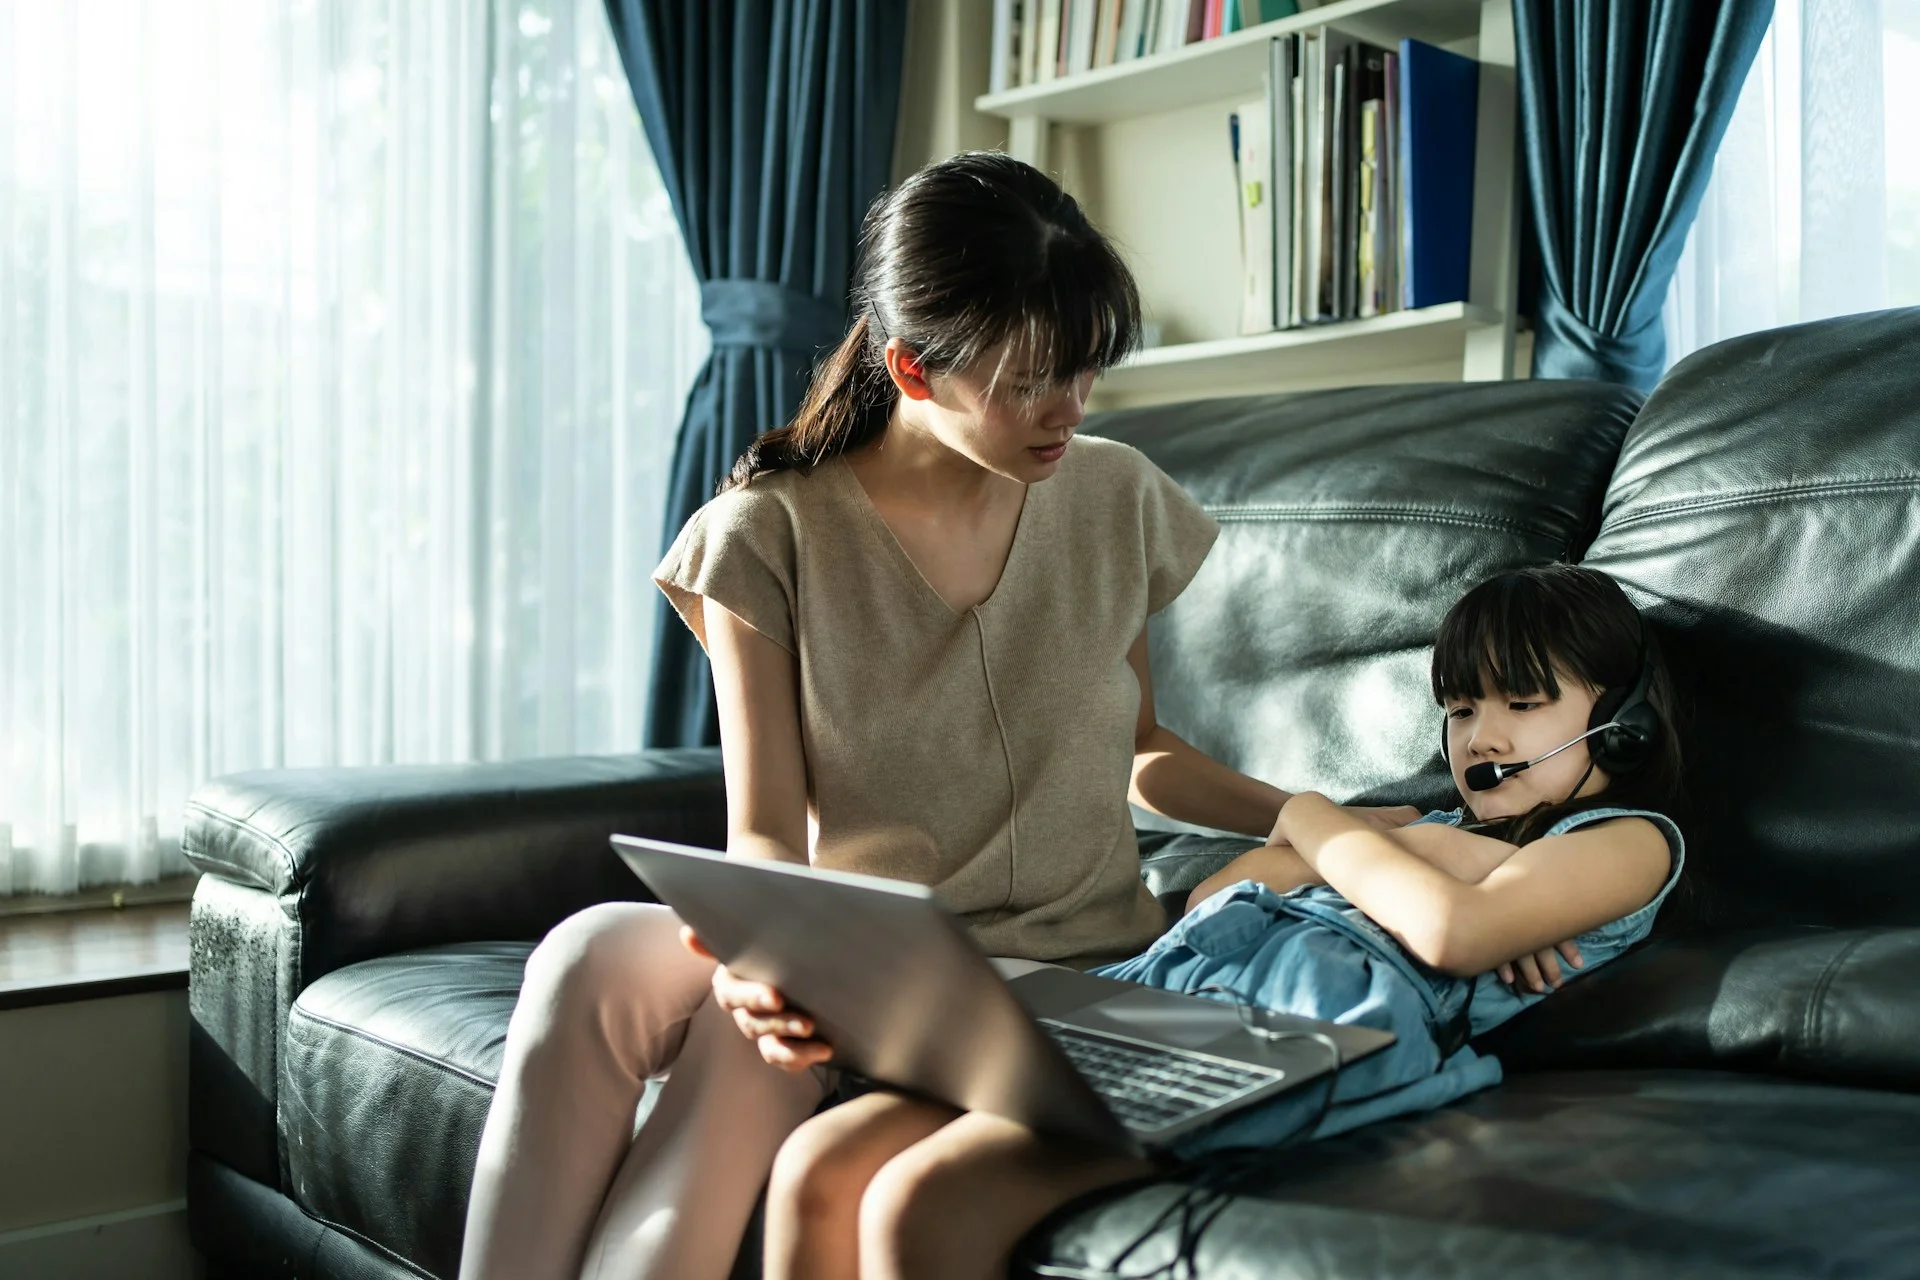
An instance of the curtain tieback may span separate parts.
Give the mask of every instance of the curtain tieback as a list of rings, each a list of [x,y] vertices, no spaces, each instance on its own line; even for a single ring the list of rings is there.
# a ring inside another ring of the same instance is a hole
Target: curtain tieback
[[[1651,309],[1649,316],[1619,336],[1601,333],[1562,304],[1550,288],[1542,288],[1538,297],[1534,377],[1591,379],[1650,389],[1659,379],[1665,364],[1665,337],[1659,307]]]
[[[836,346],[846,335],[848,326],[844,307],[779,283],[752,279],[715,279],[701,285],[702,318],[709,328],[713,346],[747,346],[811,352],[821,347]]]

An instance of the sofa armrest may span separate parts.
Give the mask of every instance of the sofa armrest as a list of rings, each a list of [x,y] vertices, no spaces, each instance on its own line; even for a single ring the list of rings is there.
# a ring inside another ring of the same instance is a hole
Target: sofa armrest
[[[1766,930],[1655,940],[1567,987],[1474,1042],[1515,1070],[1672,1067],[1750,1071],[1838,1085],[1920,1092],[1920,1042],[1910,1031],[1920,1020],[1920,990],[1912,976],[1920,969],[1920,928],[1837,929],[1784,927]]]
[[[486,765],[283,770],[233,775],[209,782],[190,799],[183,845],[203,877],[195,893],[190,924],[189,1131],[194,1150],[270,1187],[290,1186],[276,1119],[290,1004],[307,986],[334,969],[382,954],[459,941],[537,939],[565,916],[600,901],[647,898],[646,890],[609,848],[608,835],[624,831],[713,848],[725,842],[725,804],[719,752],[683,749],[628,756],[536,760]]]
[[[725,839],[724,789],[718,750],[694,749],[453,766],[397,766],[258,771],[221,777],[200,788],[189,801],[182,847],[196,868],[276,897],[300,931],[294,970],[300,987],[345,964],[402,950],[469,940],[536,940],[565,916],[597,902],[650,896],[608,846],[610,833],[628,832],[712,848]]]

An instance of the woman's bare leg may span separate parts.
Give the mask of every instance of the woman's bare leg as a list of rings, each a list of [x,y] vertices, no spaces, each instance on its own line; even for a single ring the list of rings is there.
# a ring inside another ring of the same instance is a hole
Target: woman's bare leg
[[[1019,1239],[1050,1212],[1078,1195],[1152,1173],[1149,1162],[1126,1154],[1043,1137],[1012,1121],[980,1113],[967,1113],[892,1159],[871,1181],[861,1202],[859,1228],[860,1280],[1002,1280]]]
[[[958,1117],[955,1109],[886,1092],[870,1093],[816,1116],[792,1134],[777,1155],[767,1194],[765,1268],[766,1280],[859,1280],[858,1224],[861,1198],[871,1178],[892,1158]]]
[[[712,962],[693,956],[679,941],[680,921],[658,905],[608,904],[587,909],[557,926],[533,953],[507,1035],[501,1076],[482,1136],[466,1225],[460,1276],[465,1280],[576,1280],[586,1266],[623,1279],[719,1280],[725,1276],[778,1144],[813,1109],[823,1089],[815,1075],[791,1076],[765,1064],[711,999]],[[676,1068],[636,1139],[633,1123],[646,1080],[671,1066]]]

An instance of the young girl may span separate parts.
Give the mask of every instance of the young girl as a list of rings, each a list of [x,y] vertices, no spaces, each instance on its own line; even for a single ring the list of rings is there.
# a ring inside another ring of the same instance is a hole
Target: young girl
[[[1504,573],[1472,589],[1447,615],[1436,638],[1431,687],[1444,712],[1444,749],[1465,805],[1390,831],[1308,792],[1286,802],[1266,846],[1249,851],[1196,889],[1187,915],[1143,954],[1095,973],[1396,1034],[1392,1047],[1271,1102],[1231,1116],[1173,1153],[1183,1159],[1331,1134],[1384,1117],[1432,1107],[1499,1081],[1499,1062],[1478,1056],[1466,1042],[1642,940],[1681,875],[1684,845],[1672,818],[1681,774],[1669,679],[1639,615],[1612,579],[1592,569],[1556,565]],[[876,1092],[808,1122],[781,1150],[769,1199],[770,1274],[924,1280],[1002,1275],[1017,1240],[1042,1217],[1093,1181],[1119,1182],[1154,1170],[1038,1135],[1002,1119]],[[936,1119],[947,1121],[934,1149],[916,1140]]]

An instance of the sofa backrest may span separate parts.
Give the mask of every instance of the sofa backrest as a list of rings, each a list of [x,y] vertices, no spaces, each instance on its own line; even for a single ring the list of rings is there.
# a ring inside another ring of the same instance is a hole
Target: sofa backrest
[[[1688,724],[1690,861],[1698,907],[1715,923],[1732,926],[1788,921],[1835,926],[1920,923],[1920,308],[1780,328],[1718,344],[1682,362],[1661,382],[1627,434],[1587,562],[1616,576],[1652,619],[1693,708]]]
[[[1579,557],[1593,534],[1619,445],[1640,402],[1637,394],[1619,387],[1562,381],[1389,386],[1297,395],[1203,401],[1099,415],[1087,428],[1139,447],[1202,503],[1221,524],[1220,539],[1192,585],[1152,626],[1155,697],[1161,721],[1203,750],[1244,771],[1293,789],[1318,789],[1339,798],[1436,804],[1452,793],[1438,750],[1441,713],[1429,694],[1430,641],[1445,610],[1472,584],[1505,567]]]
[[[1451,800],[1427,678],[1431,638],[1443,612],[1467,587],[1503,567],[1556,560],[1585,561],[1616,576],[1645,612],[1671,663],[1685,703],[1691,911],[1723,928],[1786,922],[1835,926],[1920,923],[1920,308],[1801,325],[1725,342],[1682,361],[1644,404],[1622,388],[1563,381],[1403,386],[1183,404],[1101,415],[1088,428],[1137,445],[1182,484],[1223,524],[1219,543],[1189,590],[1152,625],[1159,718],[1205,751],[1261,778],[1346,799],[1431,805]]]

